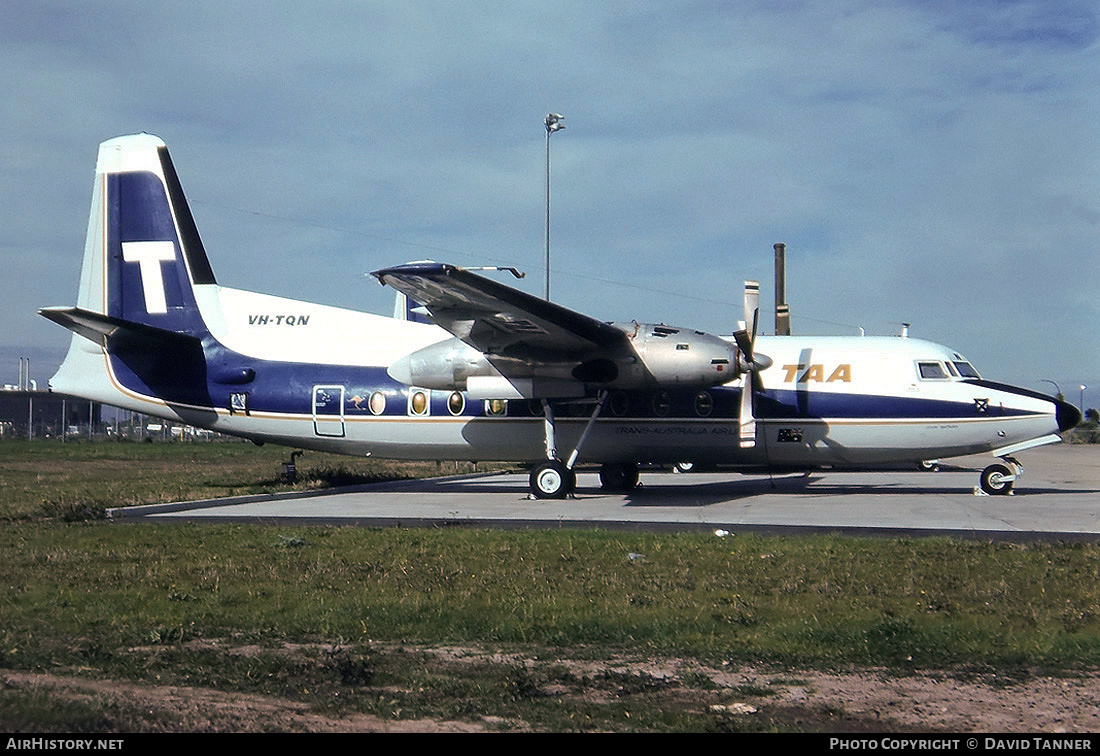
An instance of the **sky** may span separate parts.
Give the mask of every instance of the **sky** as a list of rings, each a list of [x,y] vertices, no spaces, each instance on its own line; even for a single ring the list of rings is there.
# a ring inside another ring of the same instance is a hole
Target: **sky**
[[[541,296],[545,246],[547,113],[560,113],[566,128],[551,137],[551,290],[554,301],[603,320],[662,322],[721,334],[736,329],[745,279],[761,281],[763,332],[774,330],[774,243],[786,244],[786,289],[794,334],[895,335],[909,322],[911,335],[950,345],[967,356],[986,377],[1100,405],[1098,232],[1100,228],[1100,7],[1090,0],[732,0],[528,1],[186,2],[0,0],[0,257],[0,383],[16,383],[21,355],[32,359],[32,376],[43,385],[65,353],[69,333],[35,314],[40,306],[74,304],[98,143],[141,130],[161,136],[168,145],[220,284],[388,315],[394,294],[365,273],[411,260],[519,267],[527,278],[502,280]]]

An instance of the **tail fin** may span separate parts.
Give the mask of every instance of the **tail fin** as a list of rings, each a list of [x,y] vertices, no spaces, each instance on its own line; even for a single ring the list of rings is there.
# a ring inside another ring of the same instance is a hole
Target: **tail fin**
[[[148,385],[152,362],[159,366],[153,373],[168,371],[172,362],[185,371],[199,367],[178,365],[187,354],[189,364],[202,354],[197,341],[208,333],[196,300],[195,287],[217,284],[164,141],[152,135],[140,134],[111,139],[100,145],[76,308],[45,308],[40,314],[72,330],[76,335],[64,362],[50,387],[80,395],[96,393],[103,399],[102,351],[133,364],[132,356],[142,353],[142,367],[129,364]],[[99,355],[97,376],[88,375],[89,355]]]
[[[211,268],[165,144],[158,137],[142,134],[112,139],[100,145],[78,306],[128,321],[179,332],[193,333],[204,330],[191,286],[216,283]]]
[[[408,297],[403,292],[397,292],[395,300],[394,313],[393,318],[400,320],[411,321],[421,323],[433,323],[427,311],[424,307]]]

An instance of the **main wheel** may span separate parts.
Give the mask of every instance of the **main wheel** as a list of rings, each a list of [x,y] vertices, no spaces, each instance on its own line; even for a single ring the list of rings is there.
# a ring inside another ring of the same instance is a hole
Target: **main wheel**
[[[602,488],[606,490],[619,492],[632,490],[638,486],[639,474],[637,465],[629,463],[621,464],[608,463],[601,466],[599,474]]]
[[[576,479],[575,473],[559,460],[550,460],[535,467],[531,472],[529,482],[531,492],[537,499],[556,499],[565,498],[575,489]]]
[[[983,470],[980,477],[980,486],[983,492],[990,495],[1006,495],[1010,493],[1015,481],[1015,471],[1007,465],[999,463],[994,463]]]

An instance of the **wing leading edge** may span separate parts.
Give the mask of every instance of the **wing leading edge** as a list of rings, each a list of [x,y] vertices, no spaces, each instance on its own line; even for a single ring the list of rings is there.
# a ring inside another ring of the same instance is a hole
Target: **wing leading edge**
[[[391,286],[425,307],[435,323],[484,354],[524,359],[537,359],[578,357],[596,350],[609,350],[625,344],[628,336],[622,329],[452,265],[432,262],[414,263],[378,270],[371,273],[383,284]]]

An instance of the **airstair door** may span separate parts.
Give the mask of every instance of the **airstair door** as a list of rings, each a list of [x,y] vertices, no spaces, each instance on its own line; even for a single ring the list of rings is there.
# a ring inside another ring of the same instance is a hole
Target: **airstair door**
[[[323,385],[313,387],[312,409],[316,435],[330,437],[345,437],[344,412],[344,386]]]

